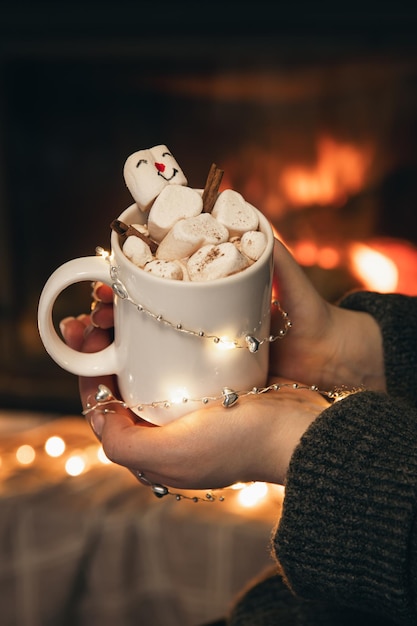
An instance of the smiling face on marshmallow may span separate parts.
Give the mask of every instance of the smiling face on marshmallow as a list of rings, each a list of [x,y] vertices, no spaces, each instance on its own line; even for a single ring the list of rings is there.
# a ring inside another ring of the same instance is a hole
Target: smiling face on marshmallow
[[[155,199],[168,184],[187,185],[187,180],[177,162],[169,150],[166,145],[159,145],[152,148],[138,151],[130,155],[125,162],[123,173],[126,184],[135,201],[143,212],[148,210]]]

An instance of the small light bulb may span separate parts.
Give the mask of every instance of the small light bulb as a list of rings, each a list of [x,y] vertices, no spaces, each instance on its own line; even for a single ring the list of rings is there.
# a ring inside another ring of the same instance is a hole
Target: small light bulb
[[[83,473],[86,467],[86,463],[84,459],[81,455],[73,455],[66,460],[65,467],[65,471],[71,476],[77,476]]]
[[[102,447],[100,446],[97,450],[97,458],[101,463],[106,464],[110,464],[111,462],[109,458],[106,455]]]
[[[261,482],[256,482],[251,484],[239,491],[238,498],[239,503],[243,506],[249,508],[257,505],[266,495],[268,491],[267,483]]]
[[[234,490],[239,490],[244,489],[247,485],[247,483],[239,482],[238,482],[231,485],[230,488]]]
[[[96,249],[96,255],[99,256],[103,257],[105,259],[109,259],[110,257],[110,253],[106,250],[100,246],[97,246]]]
[[[16,458],[19,463],[23,465],[27,465],[31,464],[34,460],[36,455],[34,448],[28,444],[24,444],[19,447],[16,452]]]
[[[188,390],[184,387],[183,388],[179,388],[174,391],[171,395],[170,403],[174,404],[180,404],[188,401],[189,394]]]
[[[47,439],[44,447],[47,454],[52,457],[56,458],[62,455],[66,449],[66,445],[64,441],[61,437],[57,436],[52,436]]]
[[[220,349],[225,351],[235,349],[236,347],[236,342],[227,338],[228,337],[220,337],[220,339],[218,343],[216,343],[216,346]]]

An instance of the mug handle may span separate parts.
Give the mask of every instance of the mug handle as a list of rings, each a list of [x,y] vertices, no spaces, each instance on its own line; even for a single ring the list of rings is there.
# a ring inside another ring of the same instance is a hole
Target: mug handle
[[[43,289],[40,297],[38,309],[38,327],[40,336],[46,350],[55,362],[64,369],[79,376],[91,377],[105,375],[117,374],[117,362],[114,342],[102,350],[94,353],[82,353],[67,346],[57,333],[54,326],[52,315],[54,305],[57,298],[64,289],[75,283],[86,281],[99,281],[111,285],[108,261],[103,257],[95,256],[72,259],[61,266],[50,276]]]

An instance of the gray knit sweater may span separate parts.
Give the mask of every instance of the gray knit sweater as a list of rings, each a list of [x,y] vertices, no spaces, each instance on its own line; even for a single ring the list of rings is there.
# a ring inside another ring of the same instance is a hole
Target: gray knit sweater
[[[272,543],[281,575],[269,576],[246,593],[236,605],[228,623],[234,626],[266,626],[278,624],[320,626],[417,624],[417,298],[357,292],[346,297],[340,305],[346,308],[367,311],[375,317],[382,330],[388,394],[364,391],[351,395],[327,408],[307,431],[293,455],[288,472],[283,512]]]

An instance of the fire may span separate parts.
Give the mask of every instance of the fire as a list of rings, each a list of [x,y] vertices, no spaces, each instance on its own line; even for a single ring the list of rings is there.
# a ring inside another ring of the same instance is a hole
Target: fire
[[[369,142],[340,141],[323,133],[315,143],[315,160],[309,166],[304,159],[296,157],[297,146],[287,154],[275,152],[251,145],[246,146],[237,160],[231,159],[225,168],[230,177],[225,184],[243,190],[243,195],[262,210],[274,224],[275,237],[286,244],[298,263],[303,267],[334,271],[333,282],[329,290],[332,296],[338,287],[335,283],[338,269],[345,282],[340,283],[340,288],[355,286],[373,291],[417,295],[417,247],[408,241],[390,238],[368,238],[372,225],[374,206],[366,202],[365,193],[375,177],[376,144]],[[362,200],[351,213],[346,209],[339,219],[337,209],[345,205],[351,197],[363,193]],[[249,174],[239,181],[239,173],[242,169]],[[314,218],[318,214],[321,221],[317,229]],[[297,218],[286,219],[288,215],[297,211]],[[357,207],[361,207],[362,217],[358,217]],[[315,280],[319,275],[311,273]],[[350,236],[359,238],[354,241]]]
[[[384,293],[390,292],[401,293],[405,295],[417,295],[417,248],[410,242],[388,238],[368,240],[367,244],[354,242],[350,245],[348,253],[351,270],[364,285],[366,289],[374,290]]]
[[[377,291],[383,293],[395,292],[398,284],[398,270],[395,262],[387,256],[376,250],[364,244],[358,243],[353,243],[350,250],[351,256],[352,272],[358,276],[366,289]]]
[[[300,165],[289,165],[283,168],[280,177],[280,186],[287,200],[292,206],[300,208],[316,204],[321,206],[338,205],[344,204],[349,196],[359,192],[364,186],[366,176],[373,157],[373,151],[369,146],[361,147],[348,143],[338,143],[332,138],[323,135],[318,141],[317,148],[317,160],[315,165],[309,167]]]
[[[316,265],[324,269],[333,269],[339,266],[341,262],[341,254],[339,250],[331,246],[320,246],[312,240],[305,239],[292,243],[291,250],[298,263],[306,267]]]
[[[324,270],[332,270],[346,266],[361,288],[382,293],[401,293],[405,295],[417,295],[417,248],[409,242],[390,238],[376,238],[363,241],[339,242],[337,247],[322,244],[310,239],[301,239],[290,244],[289,248],[298,263],[304,267],[318,267]]]

